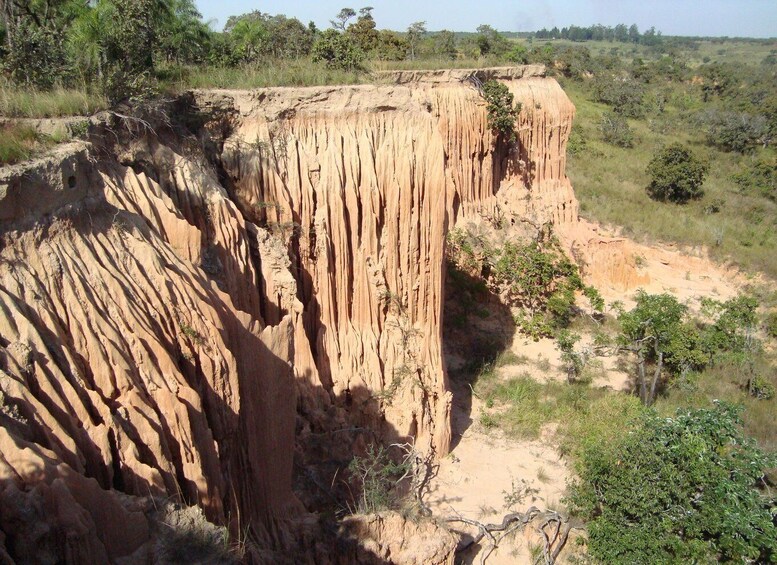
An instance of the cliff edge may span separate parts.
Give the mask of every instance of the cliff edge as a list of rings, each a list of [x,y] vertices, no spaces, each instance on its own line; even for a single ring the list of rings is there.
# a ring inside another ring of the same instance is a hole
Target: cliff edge
[[[167,496],[201,507],[209,520],[245,532],[268,550],[296,546],[288,524],[312,508],[304,492],[321,486],[306,464],[330,463],[330,471],[368,443],[413,440],[418,451],[439,458],[450,450],[450,398],[441,350],[445,234],[468,215],[502,213],[511,221],[569,223],[577,220],[577,204],[565,174],[565,147],[575,109],[556,82],[535,67],[395,74],[376,85],[195,92],[150,116],[132,117],[113,112],[91,130],[89,142],[66,145],[43,159],[0,170],[0,526],[3,557],[23,562],[50,558],[71,563],[146,562],[155,558],[154,504]],[[486,125],[486,105],[469,76],[501,80],[522,104],[515,143],[500,142]],[[301,563],[328,552],[312,543]]]

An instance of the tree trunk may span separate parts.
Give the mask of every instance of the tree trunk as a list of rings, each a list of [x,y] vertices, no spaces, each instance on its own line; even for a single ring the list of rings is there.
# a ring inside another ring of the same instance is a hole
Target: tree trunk
[[[643,403],[643,404],[647,404],[647,385],[645,371],[645,361],[643,353],[639,351],[638,356],[637,364],[638,372],[638,377],[640,389],[640,397]]]
[[[663,362],[663,352],[659,352],[657,356],[657,362],[656,367],[651,384],[649,401],[645,405],[649,405],[653,403],[655,399],[655,396],[657,383],[661,373]]]

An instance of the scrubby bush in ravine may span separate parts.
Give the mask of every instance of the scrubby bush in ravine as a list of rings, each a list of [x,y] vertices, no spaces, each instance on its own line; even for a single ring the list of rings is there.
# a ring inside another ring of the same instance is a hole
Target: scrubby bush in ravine
[[[635,354],[636,363],[636,377],[639,396],[645,405],[653,404],[663,371],[670,367],[681,370],[694,369],[704,364],[703,352],[698,348],[699,336],[694,327],[685,321],[687,307],[679,303],[676,298],[668,294],[651,295],[641,291],[636,295],[636,305],[632,310],[623,313],[618,317],[621,327],[619,345]]]
[[[359,513],[372,513],[377,512],[395,507],[399,499],[397,492],[398,484],[409,474],[409,465],[403,461],[399,463],[394,462],[390,456],[387,449],[382,446],[370,446],[367,449],[364,456],[354,456],[347,469],[354,480],[354,487],[361,493],[355,497],[355,511]]]
[[[685,203],[691,199],[700,198],[703,194],[702,185],[709,168],[708,164],[697,157],[687,148],[678,143],[674,143],[659,150],[648,165],[647,172],[651,179],[647,192],[655,200]]]
[[[757,323],[757,301],[750,297],[740,296],[721,303],[707,298],[702,300],[702,312],[710,322],[704,323],[690,318],[687,307],[669,294],[652,295],[640,290],[637,294],[635,307],[631,311],[621,313],[618,318],[621,328],[618,340],[620,346],[634,354],[636,363],[635,370],[639,396],[646,405],[654,403],[659,386],[677,377],[682,377],[710,366],[726,362],[733,365],[752,364],[761,347],[754,334]]]
[[[565,328],[559,331],[556,337],[556,347],[561,353],[561,360],[564,364],[567,372],[567,381],[571,383],[577,381],[580,377],[586,364],[586,356],[584,352],[575,349],[575,345],[581,338],[581,335],[572,333]]]
[[[566,327],[575,313],[575,292],[582,291],[588,297],[594,310],[602,311],[603,301],[595,289],[584,284],[580,276],[577,266],[569,260],[560,248],[554,237],[544,244],[537,241],[532,241],[526,244],[506,243],[493,259],[492,273],[494,282],[500,290],[504,292],[510,301],[523,307],[526,313],[517,320],[523,331],[536,338],[544,335],[551,336],[555,329]]]
[[[579,479],[571,485],[568,503],[573,511],[587,521],[589,554],[604,563],[709,563],[713,562],[772,563],[777,557],[777,529],[775,522],[777,500],[766,488],[765,471],[777,463],[774,457],[766,455],[743,433],[738,410],[721,402],[713,408],[679,412],[674,418],[660,417],[651,411],[633,421],[626,430],[603,441],[589,440],[580,446],[576,466]]]

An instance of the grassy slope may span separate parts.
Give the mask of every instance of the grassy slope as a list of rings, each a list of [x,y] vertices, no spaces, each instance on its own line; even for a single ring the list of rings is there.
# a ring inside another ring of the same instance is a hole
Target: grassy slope
[[[586,139],[586,148],[569,157],[568,172],[580,202],[583,217],[610,225],[623,227],[623,232],[640,240],[677,242],[682,245],[707,247],[715,259],[734,262],[750,271],[761,271],[774,278],[777,273],[777,203],[764,198],[740,193],[730,177],[765,151],[761,148],[754,155],[746,156],[719,151],[706,145],[701,133],[688,125],[683,115],[685,111],[678,103],[694,104],[694,93],[682,87],[675,87],[664,113],[651,112],[642,120],[628,120],[637,137],[634,148],[625,149],[603,143],[597,125],[608,106],[590,101],[581,85],[568,81],[563,86],[577,108],[575,134]],[[644,169],[659,146],[676,141],[684,143],[709,162],[710,170],[704,185],[705,197],[684,205],[661,203],[649,199],[644,188],[650,183]],[[713,205],[720,210],[713,213]]]

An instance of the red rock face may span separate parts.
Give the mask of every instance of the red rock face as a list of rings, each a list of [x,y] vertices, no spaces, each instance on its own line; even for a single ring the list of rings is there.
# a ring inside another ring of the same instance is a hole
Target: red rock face
[[[317,430],[352,424],[372,428],[383,441],[414,435],[418,449],[443,456],[450,444],[450,400],[441,350],[445,234],[460,218],[501,207],[542,221],[574,222],[578,209],[564,171],[565,146],[574,108],[554,81],[531,68],[485,71],[505,82],[523,105],[514,150],[497,143],[487,126],[484,101],[459,73],[396,74],[393,85],[198,93],[199,106],[231,111],[230,131],[220,152],[221,176],[186,143],[162,143],[151,135],[107,157],[87,144],[72,144],[45,160],[0,171],[0,511],[0,529],[8,555],[18,557],[31,547],[74,563],[152,556],[151,496],[177,496],[202,508],[209,519],[237,530],[250,524],[255,536],[271,544],[279,540],[283,521],[304,511],[291,489],[296,426],[301,420]]]
[[[420,448],[444,456],[450,445],[450,400],[441,353],[441,331],[445,233],[462,216],[486,213],[502,203],[510,213],[558,223],[577,220],[577,204],[565,173],[565,148],[574,108],[554,80],[543,77],[541,67],[487,70],[482,78],[502,79],[522,105],[515,144],[499,143],[487,126],[485,101],[465,78],[471,71],[448,71],[441,73],[397,73],[390,76],[398,84],[327,88],[275,88],[248,93],[214,92],[197,94],[200,105],[232,106],[238,111],[233,132],[226,141],[222,157],[225,168],[235,183],[234,192],[240,209],[255,221],[281,233],[295,231],[290,243],[312,356],[296,361],[297,370],[336,399],[348,397],[374,416],[370,426],[381,427],[385,439],[414,436]]]

